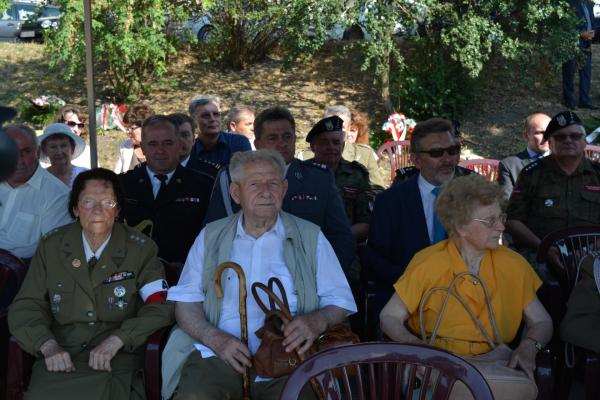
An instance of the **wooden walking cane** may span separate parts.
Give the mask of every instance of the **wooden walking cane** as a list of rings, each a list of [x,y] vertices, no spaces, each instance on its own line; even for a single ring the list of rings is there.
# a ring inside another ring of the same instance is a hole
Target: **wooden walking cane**
[[[217,266],[215,273],[215,289],[217,298],[222,299],[224,295],[223,289],[221,283],[221,275],[225,269],[232,269],[237,273],[239,282],[239,309],[241,328],[241,341],[248,347],[247,315],[246,304],[246,298],[247,294],[246,287],[246,280],[244,272],[242,268],[239,264],[232,262],[225,262]],[[248,368],[244,365],[243,380],[243,400],[250,400],[250,388]]]

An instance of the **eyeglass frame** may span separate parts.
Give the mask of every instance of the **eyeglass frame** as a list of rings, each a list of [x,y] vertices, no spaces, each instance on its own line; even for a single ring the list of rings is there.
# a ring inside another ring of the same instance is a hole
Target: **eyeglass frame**
[[[494,217],[491,219],[485,220],[487,219],[476,218],[472,218],[473,221],[477,221],[482,223],[486,225],[489,228],[493,228],[499,222],[503,224],[504,226],[507,220],[507,214],[505,213],[501,213],[499,217]]]
[[[91,210],[95,209],[98,205],[100,205],[102,209],[106,210],[115,208],[118,204],[116,200],[112,199],[104,199],[99,201],[94,199],[81,199],[78,201],[78,205],[87,210]],[[84,205],[85,202],[90,202],[93,204],[89,205]]]
[[[444,148],[436,148],[428,150],[420,150],[416,153],[423,153],[428,154],[432,158],[441,158],[444,154],[448,154],[450,156],[455,156],[460,154],[462,147],[460,144],[457,144],[452,146]]]
[[[78,123],[77,123],[73,121],[66,121],[65,124],[70,127],[74,127],[76,126],[80,129],[84,129],[86,125],[86,124],[82,122]]]

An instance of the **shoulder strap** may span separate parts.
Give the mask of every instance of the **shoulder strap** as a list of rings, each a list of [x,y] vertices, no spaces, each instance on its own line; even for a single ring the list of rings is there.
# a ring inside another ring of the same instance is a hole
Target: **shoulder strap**
[[[419,320],[422,339],[429,344],[433,344],[447,305],[449,299],[452,294],[463,306],[486,340],[492,349],[496,348],[496,343],[501,345],[502,341],[496,323],[492,307],[488,289],[484,281],[477,275],[468,271],[460,273],[453,279],[448,288],[440,287],[435,287],[428,290],[423,297],[419,306]],[[494,342],[485,328],[472,310],[463,298],[459,294],[455,292],[454,288],[459,280],[464,276],[470,276],[477,279],[482,288],[488,310],[489,316],[496,342]],[[429,339],[427,341],[427,335],[425,331],[424,312],[425,305],[431,295],[437,291],[445,291],[446,293],[441,309]]]

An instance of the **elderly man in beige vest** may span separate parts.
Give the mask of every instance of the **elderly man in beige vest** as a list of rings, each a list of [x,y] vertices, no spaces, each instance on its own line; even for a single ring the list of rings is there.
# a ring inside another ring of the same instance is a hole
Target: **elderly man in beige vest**
[[[201,232],[190,251],[178,285],[170,289],[168,299],[176,302],[176,316],[180,329],[171,338],[165,353],[172,351],[183,365],[175,399],[217,399],[242,397],[242,373],[245,366],[250,368],[250,389],[253,399],[278,399],[286,377],[271,380],[258,376],[252,366],[252,358],[261,343],[255,333],[263,324],[264,314],[250,295],[247,300],[248,345],[242,344],[238,297],[239,289],[237,277],[232,269],[223,273],[225,297],[217,301],[214,286],[215,267],[226,260],[241,264],[246,278],[247,293],[251,293],[251,285],[255,282],[267,282],[270,277],[277,277],[282,282],[288,297],[294,319],[284,326],[284,345],[288,351],[306,352],[317,337],[328,328],[343,321],[348,315],[356,311],[356,306],[344,274],[332,248],[316,225],[281,211],[282,200],[286,192],[285,165],[281,155],[271,150],[259,150],[254,152],[242,152],[234,154],[229,168],[232,179],[230,191],[232,197],[243,209],[236,214],[209,224]],[[166,398],[177,383],[171,372],[179,366],[167,357],[163,371],[164,379],[163,394]],[[182,350],[183,337],[192,345]]]

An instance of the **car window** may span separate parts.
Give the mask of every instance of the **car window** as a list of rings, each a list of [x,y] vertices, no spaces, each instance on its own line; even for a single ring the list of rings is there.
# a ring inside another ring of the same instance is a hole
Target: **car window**
[[[43,8],[42,10],[41,17],[56,17],[60,16],[60,9],[58,8],[51,7],[47,8]]]
[[[11,20],[13,19],[12,10],[10,7],[9,8],[3,11],[0,17],[0,20],[6,21]]]
[[[15,4],[16,11],[16,15],[17,15],[19,20],[23,21],[26,20],[35,15],[36,9],[34,5],[27,5],[17,4],[16,6]]]

